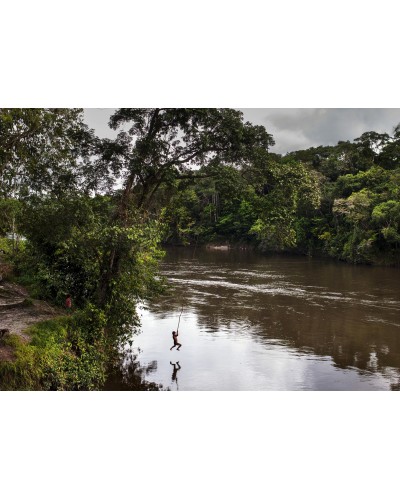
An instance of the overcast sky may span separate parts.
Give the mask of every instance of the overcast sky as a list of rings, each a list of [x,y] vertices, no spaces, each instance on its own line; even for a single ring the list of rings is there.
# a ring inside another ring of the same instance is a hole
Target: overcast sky
[[[352,140],[360,136],[363,132],[371,131],[392,133],[394,127],[400,123],[400,109],[387,109],[365,108],[358,109],[344,108],[289,108],[255,109],[248,108],[240,110],[244,113],[244,119],[254,124],[264,125],[267,131],[273,135],[276,144],[270,151],[284,154],[288,152],[320,145],[335,145],[340,140]],[[85,112],[85,118],[89,126],[93,128],[100,137],[113,137],[117,134],[107,126],[108,118],[114,110],[110,108],[87,108]]]

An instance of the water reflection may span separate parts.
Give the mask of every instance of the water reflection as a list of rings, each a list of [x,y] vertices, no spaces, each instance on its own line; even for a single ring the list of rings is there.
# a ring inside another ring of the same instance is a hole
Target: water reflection
[[[165,383],[170,379],[166,374],[164,344],[156,334],[161,329],[163,338],[176,327],[177,319],[182,311],[183,347],[180,352],[189,362],[181,381],[181,388],[194,390],[209,389],[398,389],[400,377],[400,273],[398,269],[359,267],[328,261],[298,257],[267,257],[248,252],[216,252],[197,250],[196,257],[184,249],[169,252],[162,271],[173,286],[172,292],[148,307],[143,313],[143,332],[134,342],[143,349],[138,358],[141,363],[149,363],[149,356],[159,360],[158,368],[149,375],[148,380]],[[210,364],[203,362],[204,356]],[[236,360],[238,369],[233,368]]]
[[[141,352],[141,348],[137,348],[135,353],[130,349],[127,350],[119,361],[116,361],[115,365],[111,368],[105,385],[103,390],[125,390],[148,391],[157,391],[163,388],[162,384],[158,384],[147,381],[146,378],[149,374],[157,372],[158,363],[156,359],[146,364],[138,362],[138,358]]]
[[[178,360],[176,363],[174,363],[170,362],[170,363],[173,367],[172,380],[172,382],[176,382],[176,387],[178,391],[179,389],[178,382],[177,373],[181,368],[181,367]]]

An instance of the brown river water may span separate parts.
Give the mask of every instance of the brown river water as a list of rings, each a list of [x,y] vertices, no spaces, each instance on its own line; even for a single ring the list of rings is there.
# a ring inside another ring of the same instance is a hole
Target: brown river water
[[[140,310],[142,325],[141,332],[133,337],[133,346],[126,346],[126,357],[119,375],[105,389],[130,389],[129,379],[132,368],[145,380],[159,385],[166,390],[400,390],[400,270],[380,267],[356,266],[329,260],[295,256],[267,256],[248,251],[231,250],[181,249],[168,249],[161,271],[168,280],[170,292],[153,303],[144,305]],[[172,330],[176,330],[180,314],[179,341],[182,345],[180,351],[169,349],[173,345]]]

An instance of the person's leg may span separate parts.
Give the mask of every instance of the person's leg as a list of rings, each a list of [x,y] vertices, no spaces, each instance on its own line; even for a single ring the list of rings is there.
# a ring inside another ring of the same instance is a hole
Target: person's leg
[[[180,343],[176,345],[180,346],[176,349],[179,351],[179,350],[182,345]]]
[[[171,350],[175,347],[175,343],[170,349]]]

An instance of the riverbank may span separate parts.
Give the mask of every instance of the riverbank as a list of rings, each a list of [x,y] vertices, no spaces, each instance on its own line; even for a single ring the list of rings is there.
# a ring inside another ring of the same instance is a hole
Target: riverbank
[[[64,309],[50,304],[43,300],[37,300],[30,296],[28,289],[12,281],[12,271],[7,276],[3,273],[0,289],[0,390],[91,390],[100,388],[105,379],[108,357],[100,338],[92,338],[89,326],[85,329],[85,317],[83,311],[77,311],[72,315],[66,315]]]
[[[371,267],[400,268],[400,251],[398,255],[382,255],[374,260],[368,261],[354,262],[348,259],[338,257],[325,252],[320,248],[307,249],[305,248],[289,248],[278,251],[264,248],[259,243],[233,242],[219,240],[214,242],[192,243],[187,245],[181,244],[174,244],[168,243],[163,245],[165,249],[172,248],[184,248],[193,249],[193,256],[198,250],[203,249],[220,252],[235,251],[240,251],[253,252],[257,255],[270,257],[273,256],[283,256],[306,257],[319,259],[356,266],[367,267]]]
[[[101,390],[113,390],[112,380],[114,371],[120,365],[116,360],[116,353],[104,343],[104,339],[99,330],[95,334],[94,319],[88,311],[77,311],[72,315],[65,315],[65,311],[44,301],[33,299],[26,288],[9,281],[1,281],[0,286],[0,390]],[[140,371],[130,370],[128,390],[159,390],[158,385],[143,382]],[[107,379],[108,385],[104,386]]]
[[[64,311],[51,305],[44,301],[32,299],[29,294],[26,288],[11,282],[6,282],[2,281],[0,284],[0,322],[2,335],[0,346],[0,361],[11,361],[15,359],[15,349],[6,343],[7,337],[11,336],[15,336],[23,343],[28,343],[32,340],[28,330],[31,326],[37,323],[56,318],[63,315]]]

